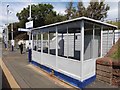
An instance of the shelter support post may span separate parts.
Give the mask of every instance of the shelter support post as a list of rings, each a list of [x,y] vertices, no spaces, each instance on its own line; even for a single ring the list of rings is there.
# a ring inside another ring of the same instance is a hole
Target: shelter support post
[[[56,25],[56,68],[58,67],[57,64],[58,66],[57,62],[58,52],[58,29]]]
[[[36,50],[38,50],[38,32],[36,35]]]
[[[81,54],[80,52],[81,60],[81,68],[80,66],[81,72],[81,81],[83,81],[83,67],[84,55],[84,21],[82,19],[81,24]]]
[[[109,49],[108,50],[109,46],[108,48],[109,44],[109,29],[107,32],[107,52],[105,53],[107,53]]]
[[[32,41],[32,51],[33,49],[34,44],[33,43],[34,43],[33,40],[33,33],[32,35],[32,39],[31,39]]]
[[[67,28],[67,59],[69,55],[69,41],[68,30],[68,25]]]
[[[75,56],[75,37],[76,39],[75,35],[75,31],[74,34],[74,58]]]
[[[110,30],[108,30],[108,51],[109,49],[109,42],[110,34]]]
[[[100,57],[102,57],[103,51],[103,26],[101,26],[101,50]]]
[[[41,31],[41,53],[43,53],[43,33]]]
[[[31,54],[32,56],[31,45],[31,30],[29,33],[29,44],[28,57],[30,63],[32,59],[32,58]]]
[[[29,49],[31,49],[31,32],[29,32]]]
[[[48,31],[48,54],[50,54],[50,33]]]
[[[93,29],[92,33],[93,31],[92,43],[93,43],[92,46],[92,58],[94,59],[95,58],[94,53],[95,50],[94,49],[95,45],[94,40],[95,42],[94,38],[95,40],[95,25],[93,23]]]

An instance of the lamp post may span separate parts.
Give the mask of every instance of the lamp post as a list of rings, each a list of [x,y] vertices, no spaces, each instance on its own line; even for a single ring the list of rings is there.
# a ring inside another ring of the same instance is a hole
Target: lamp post
[[[28,20],[31,21],[32,20],[31,13],[31,0],[30,0],[30,4],[29,15]],[[29,49],[31,49],[31,29],[29,32]]]
[[[9,4],[7,4],[7,25],[6,26],[7,28],[6,35],[7,33],[6,38],[7,38],[6,41],[6,49],[8,49],[8,46],[9,36],[8,23],[8,14],[13,12],[9,12],[9,8],[8,10]],[[11,22],[11,40],[12,52],[14,50],[14,46],[13,33],[13,24]]]
[[[7,3],[7,23],[6,27],[7,25],[6,34],[7,34],[6,37],[7,38],[6,41],[6,47],[4,48],[8,49],[8,43],[9,37],[8,33],[9,35],[8,26],[8,16],[9,10],[8,9],[9,5]]]
[[[13,22],[11,25],[11,40],[13,40]]]
[[[28,56],[29,62],[31,62],[31,52],[32,54],[31,47],[31,29],[30,27],[29,36],[29,48],[28,53],[29,51]],[[28,16],[29,23],[32,19],[31,14],[31,0],[30,1],[30,5],[29,14],[29,18]]]
[[[14,50],[14,44],[13,31],[13,23],[11,21],[11,46],[13,52]],[[9,13],[14,13],[10,11]]]
[[[11,23],[11,41],[12,51],[14,51],[14,44],[13,31],[13,23]]]
[[[28,20],[31,21],[32,20],[31,13],[31,0],[30,0],[30,4],[29,15]]]

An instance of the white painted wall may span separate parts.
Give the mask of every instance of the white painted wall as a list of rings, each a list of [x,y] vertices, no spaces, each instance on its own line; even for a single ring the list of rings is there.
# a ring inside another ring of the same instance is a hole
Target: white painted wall
[[[34,60],[36,62],[41,64],[41,52],[35,51],[36,50],[32,50],[32,60]]]
[[[120,37],[120,30],[115,30],[115,42],[117,42],[117,41]]]
[[[90,77],[95,75],[96,67],[96,59],[90,59],[83,62],[83,73],[84,77],[83,75],[83,80],[88,79],[86,78],[90,78]]]
[[[41,53],[41,64],[42,64],[56,70],[56,57],[57,56],[48,54],[44,53]]]
[[[107,54],[107,53],[113,45],[113,41],[115,36],[115,44],[120,37],[120,30],[115,30],[115,35],[113,34],[113,30],[109,30],[109,32],[107,31],[103,31],[103,44],[102,42],[103,46],[102,50],[103,52],[103,56]]]
[[[68,58],[60,57],[58,55],[57,60],[57,64],[58,68],[57,66],[59,72],[61,72],[69,76],[71,76],[75,78],[80,80],[81,76],[80,77],[81,72],[80,65],[81,67],[81,62],[79,61],[73,60]]]

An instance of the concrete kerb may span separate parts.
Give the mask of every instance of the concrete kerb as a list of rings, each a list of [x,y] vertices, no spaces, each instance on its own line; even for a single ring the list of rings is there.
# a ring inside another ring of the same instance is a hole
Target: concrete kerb
[[[10,86],[12,90],[14,90],[16,88],[19,90],[21,90],[20,87],[13,76],[12,75],[8,68],[7,67],[4,63],[0,57],[0,65],[6,77],[6,79],[7,79]]]

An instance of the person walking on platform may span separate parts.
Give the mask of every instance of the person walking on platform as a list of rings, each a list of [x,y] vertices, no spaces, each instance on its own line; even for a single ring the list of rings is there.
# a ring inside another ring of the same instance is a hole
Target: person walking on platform
[[[18,43],[21,55],[23,52],[23,44],[24,44],[23,40],[20,40]]]
[[[22,55],[23,49],[23,44],[21,43],[19,47],[20,47],[20,52]]]

